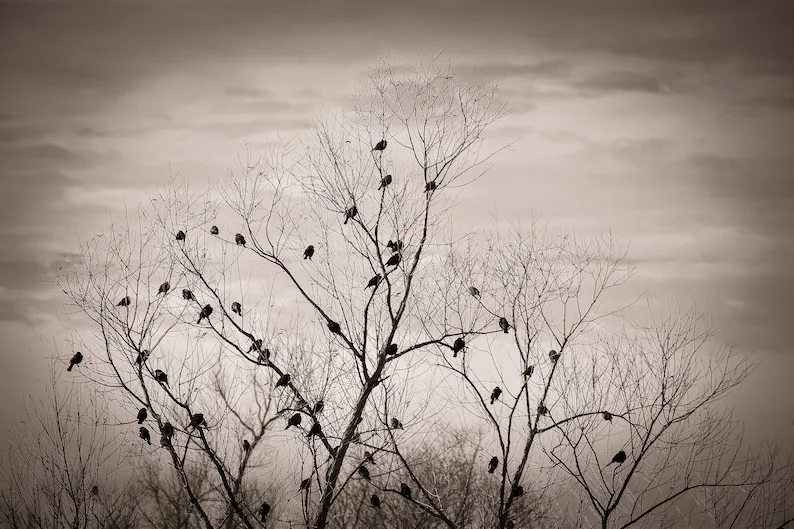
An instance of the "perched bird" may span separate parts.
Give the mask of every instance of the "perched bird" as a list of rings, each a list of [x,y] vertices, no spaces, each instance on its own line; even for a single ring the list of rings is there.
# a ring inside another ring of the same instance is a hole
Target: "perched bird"
[[[370,499],[371,505],[372,505],[376,508],[380,508],[381,504],[381,500],[377,494],[372,494],[372,495]]]
[[[280,377],[276,384],[275,388],[282,387],[287,387],[289,384],[291,380],[291,375],[287,373],[285,373]]]
[[[387,345],[384,349],[385,354],[391,356],[389,355],[393,355],[397,354],[398,350],[398,345],[394,343]]]
[[[271,509],[271,507],[268,502],[263,502],[263,503],[260,507],[258,513],[260,517],[260,523],[265,524],[267,520],[267,518]]]
[[[499,398],[502,392],[501,388],[497,387],[495,387],[492,392],[490,398],[492,406],[493,405],[495,401]]]
[[[331,333],[336,334],[341,334],[341,329],[340,325],[336,322],[332,321],[329,321],[327,325],[328,328]]]
[[[158,294],[166,294],[170,289],[170,283],[166,281],[160,285],[158,292]]]
[[[523,496],[524,494],[524,488],[520,485],[514,485],[512,488],[512,495],[517,498]]]
[[[371,479],[369,471],[364,465],[361,465],[358,469],[357,471],[360,476],[364,479],[368,481],[371,481]]]
[[[392,183],[392,174],[388,174],[382,178],[380,185],[378,188],[379,190],[386,187]]]
[[[627,457],[627,454],[622,450],[615,454],[610,463],[610,464],[615,463],[619,465],[626,461]]]
[[[464,340],[462,337],[458,337],[453,344],[453,358],[457,356],[460,351],[464,350],[466,345]]]
[[[203,413],[197,413],[192,415],[190,423],[193,428],[200,428],[201,425],[207,426]]]
[[[302,480],[300,485],[299,490],[309,490],[311,483],[311,478],[307,478]]]
[[[499,326],[503,331],[504,333],[508,333],[511,326],[505,317],[500,317],[499,322],[498,321]]]
[[[201,323],[202,319],[208,319],[211,314],[212,314],[213,310],[213,309],[210,304],[208,304],[204,306],[200,312],[199,317],[197,324]]]
[[[258,358],[258,362],[265,364],[269,362],[270,356],[270,350],[267,348],[265,348],[260,351]]]
[[[527,379],[531,377],[534,371],[534,365],[529,365],[523,373],[523,376],[527,378]]]
[[[251,447],[250,442],[246,439],[244,439],[242,445],[243,451],[247,453],[248,452],[250,451]]]
[[[171,444],[171,442],[169,438],[165,436],[161,436],[160,442],[161,446],[168,448]]]
[[[210,229],[210,233],[217,236],[219,233],[219,228],[215,225],[213,225]]]
[[[236,301],[232,303],[231,308],[232,312],[238,315],[238,316],[242,316],[242,310],[241,303]]]
[[[94,485],[91,491],[93,495],[98,495],[99,490],[97,485]]]
[[[248,351],[248,353],[250,353],[254,351],[261,351],[263,346],[263,340],[261,339],[255,339],[252,343]]]
[[[366,287],[367,288],[373,287],[377,287],[379,283],[380,283],[382,279],[382,275],[378,273],[370,279]]]
[[[411,496],[412,492],[410,487],[405,483],[401,483],[400,490],[400,494],[404,497],[411,499]]]
[[[303,256],[304,260],[307,259],[311,260],[315,250],[313,245],[309,245],[305,250]]]
[[[468,290],[471,296],[478,298],[480,297],[480,292],[478,288],[473,286],[470,286]]]
[[[321,399],[317,401],[312,410],[314,414],[317,414],[321,412],[324,408],[324,403],[323,399]]]
[[[498,457],[494,456],[490,459],[488,467],[488,473],[493,474],[497,467],[499,462]]]
[[[398,266],[401,260],[401,256],[400,253],[394,253],[387,261],[385,266]]]
[[[176,235],[176,240],[179,241],[184,241],[186,237],[185,231],[179,230]]]
[[[131,304],[131,300],[129,296],[125,296],[127,297],[122,298],[117,305],[117,306],[126,307],[130,305]]]
[[[390,423],[392,429],[401,429],[404,427],[403,426],[400,420],[396,418],[392,418]]]
[[[237,245],[245,246],[246,245],[246,241],[245,237],[242,234],[238,233],[236,234],[235,235],[235,241]]]
[[[159,369],[155,369],[155,380],[159,383],[163,384],[168,385],[168,378],[166,373]]]
[[[551,350],[549,353],[549,357],[552,362],[555,363],[560,359],[561,354],[555,350]]]
[[[376,464],[373,456],[371,452],[365,450],[364,455],[364,462],[367,463],[374,465]]]
[[[436,190],[437,186],[437,185],[435,181],[431,181],[427,183],[425,188],[425,192],[431,192]]]
[[[175,432],[173,425],[169,422],[167,422],[163,424],[162,430],[161,430],[163,435],[169,439],[171,439],[173,436]]]
[[[73,356],[70,361],[70,363],[68,367],[67,366],[67,371],[71,371],[73,367],[73,366],[77,365],[81,363],[83,359],[83,354],[79,351],[77,351]]]
[[[545,405],[541,403],[538,407],[537,410],[538,415],[543,416],[545,416],[548,412],[547,406],[546,408]]]
[[[138,413],[137,416],[138,423],[139,425],[143,423],[146,420],[147,416],[147,412],[146,408],[141,408]]]
[[[191,290],[187,289],[183,289],[182,291],[182,295],[183,299],[190,301],[194,300],[195,299]]]
[[[348,208],[345,212],[345,219],[343,224],[347,224],[349,220],[356,216],[358,212],[357,208],[354,204],[352,207]]]
[[[140,427],[139,434],[140,438],[146,441],[148,443],[147,444],[151,445],[150,435],[149,430],[145,427]]]
[[[373,151],[384,151],[387,146],[387,140],[383,139],[382,140],[378,142],[372,150]]]
[[[311,427],[306,437],[309,438],[316,435],[321,435],[322,432],[320,424],[318,422],[314,422]]]
[[[606,411],[605,410],[602,414],[603,419],[607,421],[612,421],[613,416],[610,412]]]

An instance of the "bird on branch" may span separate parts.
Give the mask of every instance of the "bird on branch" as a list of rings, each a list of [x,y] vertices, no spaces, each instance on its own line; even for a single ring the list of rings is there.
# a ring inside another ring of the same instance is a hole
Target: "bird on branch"
[[[509,333],[510,325],[508,321],[505,317],[500,317],[500,318],[498,323],[501,330],[505,333]]]
[[[488,473],[493,474],[496,469],[498,466],[499,461],[497,457],[493,456],[490,460],[489,462],[488,469]]]
[[[246,243],[246,239],[245,238],[242,234],[238,233],[235,236],[235,240],[236,244],[245,247]]]
[[[179,230],[176,235],[176,240],[179,241],[183,241],[186,239],[186,235],[184,231],[180,230]]]
[[[387,356],[391,356],[397,354],[399,348],[397,344],[393,343],[388,345],[384,348],[384,351]]]
[[[210,233],[213,235],[219,235],[219,228],[215,225],[213,225],[210,229]]]
[[[387,140],[383,139],[382,140],[378,142],[372,150],[373,151],[384,151],[387,146]]]
[[[210,304],[208,304],[204,306],[200,312],[197,324],[201,323],[202,319],[208,319],[211,314],[212,314],[213,310],[213,309]]]
[[[364,462],[367,463],[374,465],[376,464],[373,456],[371,452],[365,450],[364,455]]]
[[[400,420],[396,418],[392,418],[390,424],[392,429],[403,429],[403,425]]]
[[[291,381],[291,375],[287,373],[286,373],[282,375],[281,376],[277,382],[275,388],[282,387],[287,387]]]
[[[400,492],[401,495],[406,498],[411,499],[412,492],[410,487],[405,483],[401,483]]]
[[[145,407],[140,409],[137,415],[138,425],[143,424],[147,417],[147,410]]]
[[[457,357],[457,356],[459,352],[464,350],[466,346],[465,341],[462,337],[458,337],[453,344],[453,358]]]
[[[429,193],[434,191],[437,189],[437,185],[435,181],[431,181],[426,184],[425,191]]]
[[[469,294],[475,298],[479,298],[480,296],[480,292],[478,288],[473,286],[470,286],[468,290]]]
[[[333,321],[329,321],[327,325],[328,328],[331,333],[336,334],[341,334],[341,328],[339,324],[337,322]]]
[[[371,479],[369,471],[366,466],[362,465],[358,468],[357,472],[360,476],[367,481],[371,481]]]
[[[147,444],[151,445],[151,442],[149,430],[145,427],[140,427],[139,434],[140,438],[146,441],[148,443]]]
[[[314,422],[308,432],[306,437],[309,438],[316,435],[321,435],[322,431],[321,426],[318,422]]]
[[[317,401],[312,410],[314,414],[319,414],[324,408],[324,403],[323,399],[321,399]]]
[[[534,371],[534,365],[529,365],[523,373],[523,376],[527,378],[527,379],[531,378],[532,375]]]
[[[371,278],[367,284],[366,288],[375,287],[377,287],[379,283],[380,283],[382,279],[382,275],[378,273],[379,274],[377,274]]]
[[[125,296],[127,297],[122,298],[117,305],[117,306],[126,307],[130,305],[131,303],[131,299],[129,296]]]
[[[73,356],[70,361],[70,363],[68,367],[67,366],[67,371],[71,371],[72,369],[75,365],[79,365],[82,361],[83,360],[83,356],[81,352],[77,351]]]
[[[377,190],[379,190],[386,187],[392,183],[392,174],[388,174],[382,178],[380,185]]]
[[[387,261],[385,265],[386,266],[394,266],[394,267],[398,266],[401,260],[401,256],[400,253],[394,253]]]
[[[612,463],[619,465],[625,462],[627,458],[627,455],[625,451],[621,450],[613,456],[612,461],[608,464],[614,464]]]
[[[183,299],[190,301],[194,300],[195,299],[191,290],[185,288],[185,289],[182,290],[182,295]]]
[[[613,418],[613,416],[610,412],[606,411],[604,411],[603,413],[602,411],[602,416],[605,421],[607,421],[611,422]]]
[[[158,294],[166,294],[170,289],[170,283],[166,281],[160,285],[158,292]]]
[[[232,303],[231,308],[232,312],[238,315],[238,316],[242,316],[242,307],[240,302],[236,301]]]
[[[357,215],[358,211],[356,206],[354,204],[352,207],[348,208],[345,212],[345,219],[343,224],[347,224],[349,220],[353,218]]]
[[[263,524],[267,523],[266,522],[271,509],[271,507],[268,502],[263,502],[263,503],[260,507],[258,513],[260,517],[260,522]]]
[[[552,363],[556,363],[559,359],[561,355],[560,353],[555,350],[551,350],[549,353],[549,357]]]
[[[495,387],[492,392],[490,397],[490,401],[492,405],[493,405],[495,401],[499,398],[502,393],[502,392],[501,388],[497,387]]]
[[[371,505],[375,507],[376,508],[380,509],[381,505],[381,501],[378,495],[373,493],[370,499]]]
[[[159,383],[164,384],[168,387],[168,378],[166,373],[159,369],[155,369],[155,380]]]
[[[197,413],[192,415],[190,423],[193,428],[200,428],[202,425],[206,427],[207,425],[206,421],[204,417],[203,413]]]
[[[299,491],[304,490],[309,490],[311,483],[311,478],[307,478],[302,480],[299,489]]]
[[[162,430],[161,430],[163,435],[169,439],[170,439],[174,436],[175,430],[173,426],[170,422],[167,422],[163,424]]]
[[[315,249],[313,245],[308,245],[310,246],[307,246],[304,252],[303,257],[304,260],[307,259],[311,260],[313,255],[314,255]]]

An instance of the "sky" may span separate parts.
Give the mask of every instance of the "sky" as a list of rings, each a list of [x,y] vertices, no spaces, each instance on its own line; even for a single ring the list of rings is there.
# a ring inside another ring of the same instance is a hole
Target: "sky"
[[[261,145],[277,133],[290,138],[306,130],[313,114],[343,105],[370,64],[385,54],[399,60],[425,50],[443,51],[459,69],[484,73],[503,81],[501,96],[513,113],[493,127],[492,138],[517,143],[496,158],[493,170],[462,192],[457,214],[463,225],[485,226],[497,209],[501,218],[528,219],[532,213],[563,229],[595,234],[608,230],[629,245],[629,260],[639,265],[632,289],[693,300],[722,332],[717,338],[763,363],[731,401],[750,430],[771,435],[790,430],[794,416],[791,377],[794,372],[794,241],[794,53],[794,9],[782,1],[574,0],[519,2],[456,0],[381,2],[210,2],[164,0],[129,2],[0,2],[0,289],[0,424],[8,427],[18,420],[18,402],[44,379],[55,348],[68,350],[61,337],[63,298],[46,277],[74,254],[77,242],[105,230],[110,215],[133,207],[174,171],[204,179],[231,163],[243,144]]]

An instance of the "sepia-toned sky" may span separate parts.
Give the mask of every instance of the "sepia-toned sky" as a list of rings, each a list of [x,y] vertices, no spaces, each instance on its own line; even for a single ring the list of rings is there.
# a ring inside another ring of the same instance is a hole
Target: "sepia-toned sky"
[[[76,237],[90,237],[106,228],[109,213],[135,207],[145,191],[176,171],[202,180],[232,162],[244,142],[258,145],[277,132],[289,138],[305,129],[313,114],[342,104],[366,69],[383,53],[399,60],[425,50],[443,51],[460,69],[480,71],[504,80],[502,96],[514,112],[491,131],[496,140],[518,142],[495,159],[495,168],[463,192],[457,215],[468,225],[488,224],[494,210],[503,218],[528,218],[531,212],[564,229],[596,233],[609,229],[630,246],[629,257],[640,266],[632,290],[692,298],[722,331],[719,343],[732,343],[764,363],[732,401],[751,430],[770,434],[790,431],[794,414],[794,241],[794,14],[786,1],[580,0],[485,2],[474,0],[214,2],[180,1],[0,2],[0,359],[0,423],[4,429],[17,419],[20,396],[36,390],[37,377],[44,378],[58,329],[61,298],[45,277],[75,250]]]

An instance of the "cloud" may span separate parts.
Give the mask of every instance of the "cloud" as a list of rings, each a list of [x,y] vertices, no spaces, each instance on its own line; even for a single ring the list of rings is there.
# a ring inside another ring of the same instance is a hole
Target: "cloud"
[[[642,73],[629,71],[611,71],[591,75],[573,83],[573,86],[586,92],[594,93],[636,92],[658,94],[668,93],[670,90],[664,81],[658,77]]]

